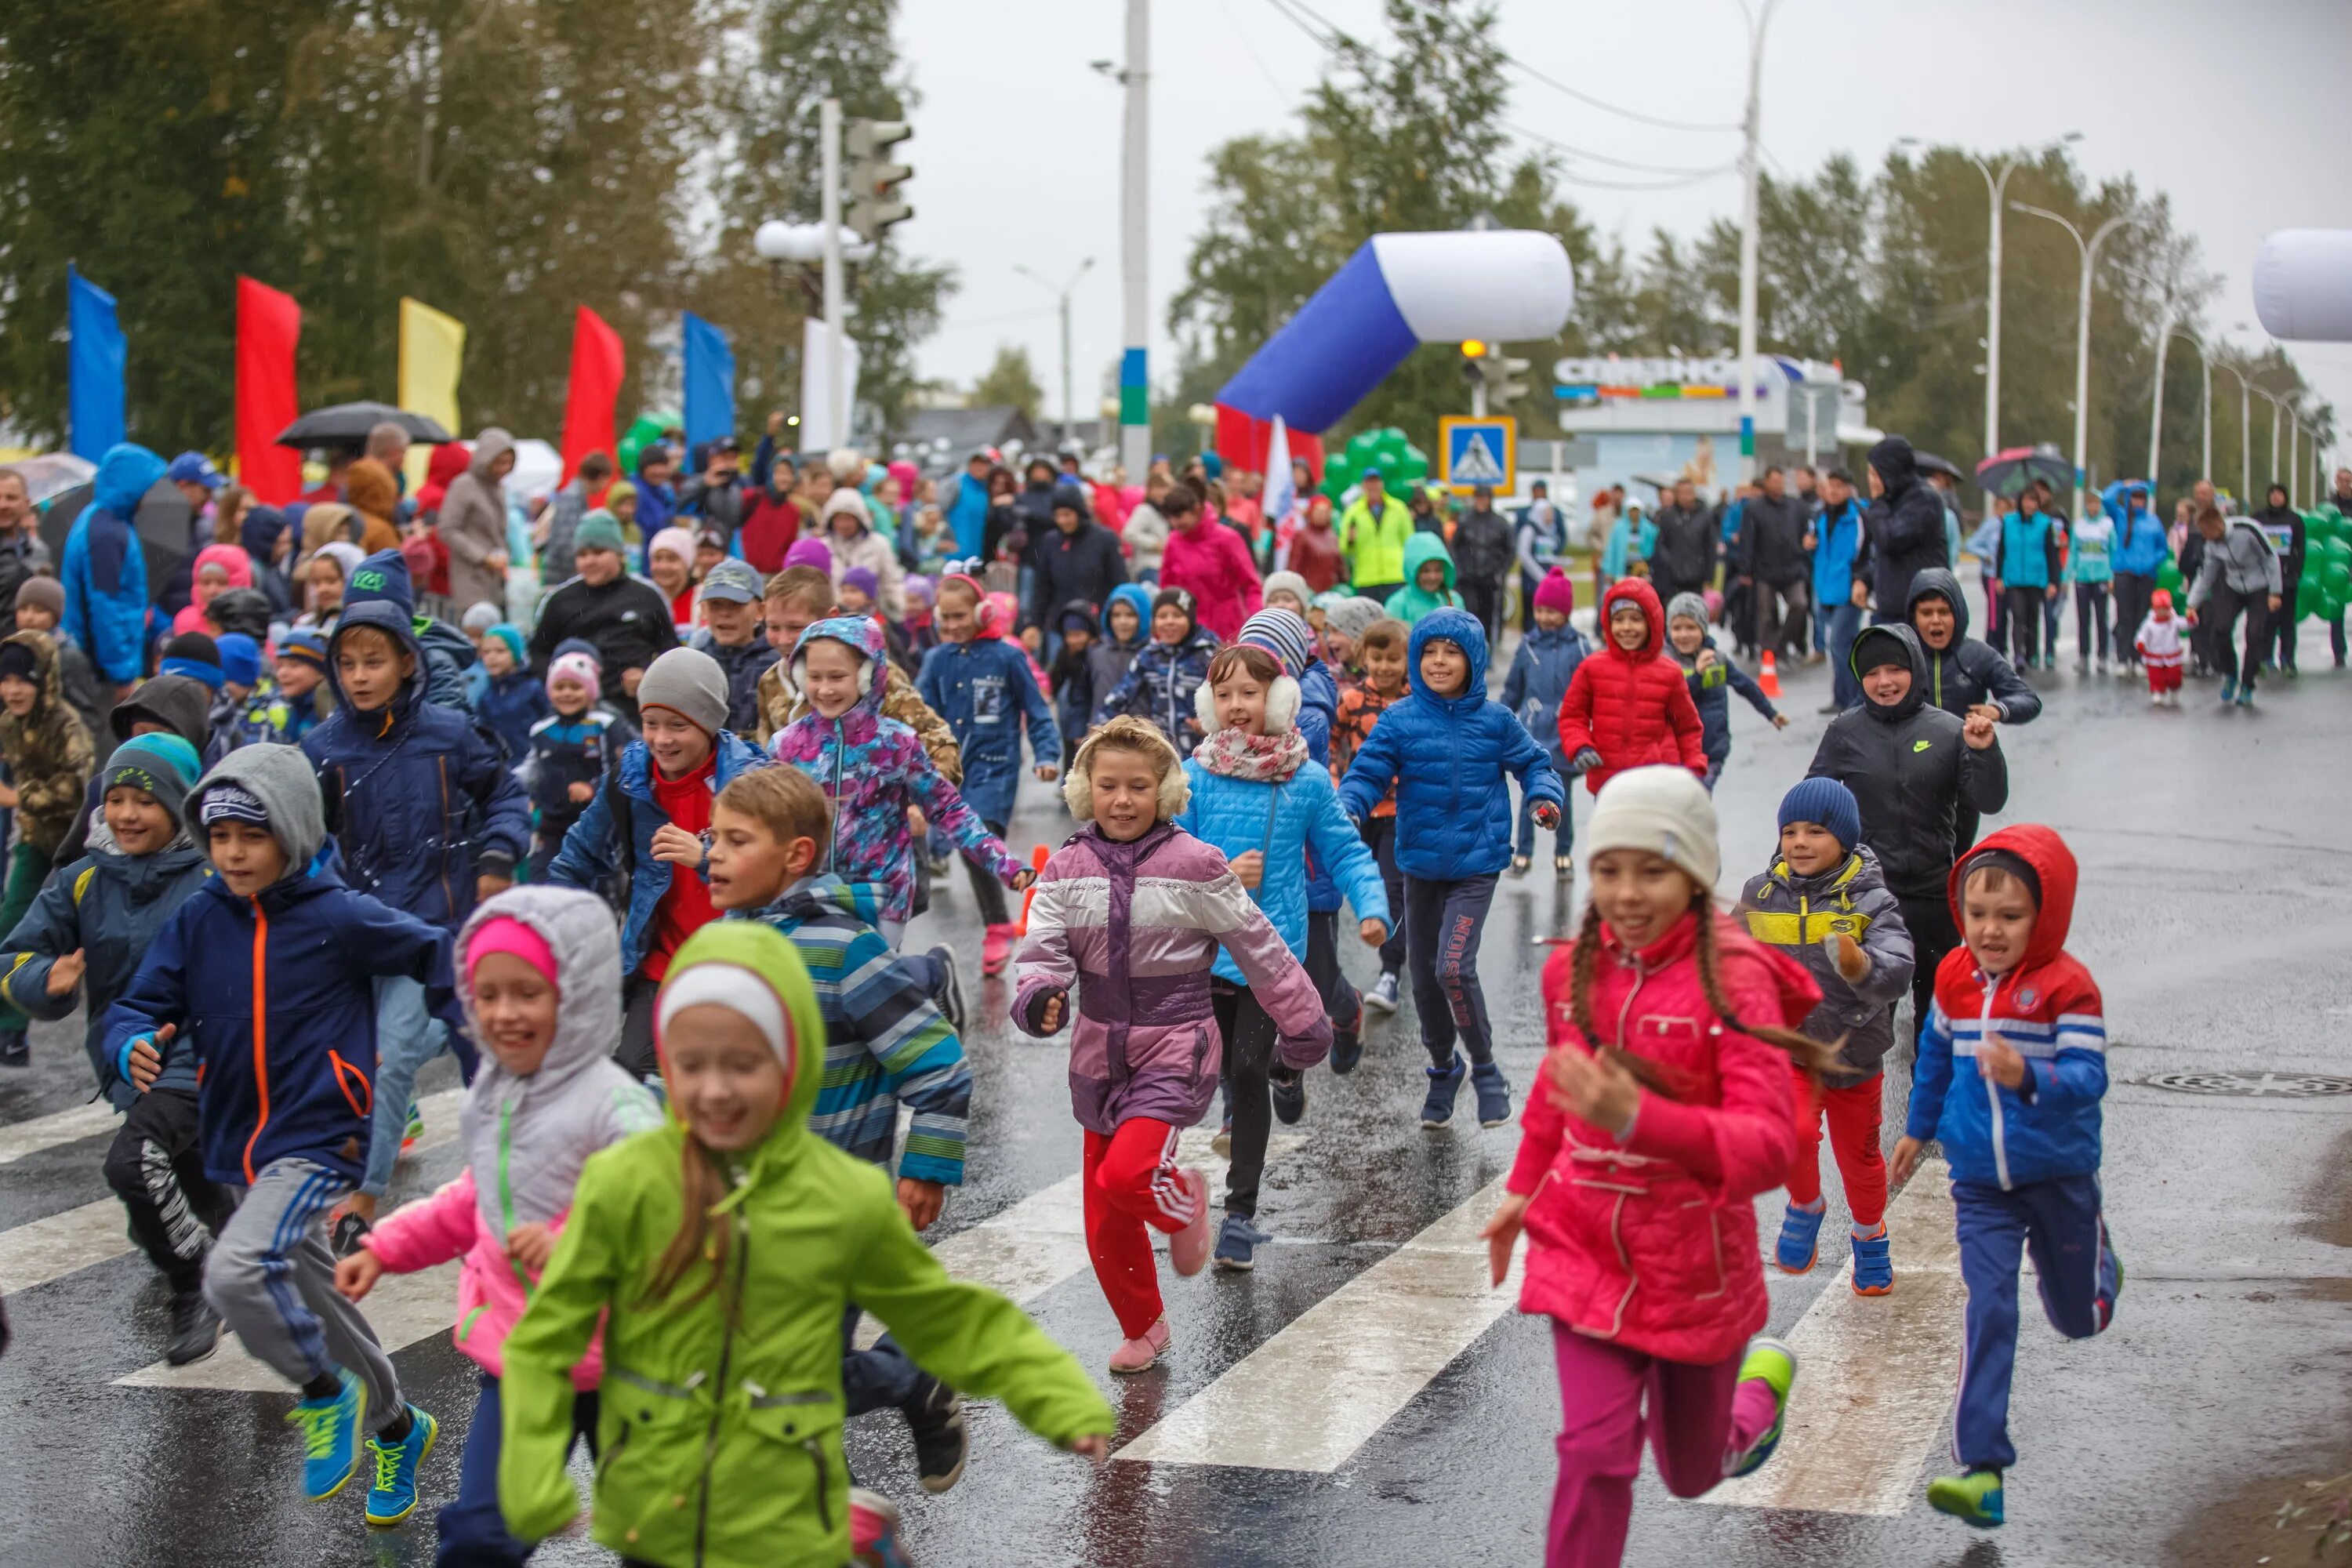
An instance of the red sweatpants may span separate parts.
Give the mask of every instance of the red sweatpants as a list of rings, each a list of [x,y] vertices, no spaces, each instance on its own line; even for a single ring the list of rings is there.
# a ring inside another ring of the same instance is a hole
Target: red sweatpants
[[[1882,1222],[1887,1198],[1887,1174],[1880,1146],[1883,1082],[1879,1074],[1849,1087],[1823,1085],[1816,1090],[1801,1072],[1795,1073],[1798,1145],[1786,1184],[1792,1204],[1811,1205],[1822,1197],[1819,1161],[1822,1118],[1826,1116],[1831,1144],[1854,1223],[1867,1229]]]
[[[1185,1189],[1176,1168],[1177,1130],[1170,1123],[1145,1117],[1124,1121],[1113,1136],[1085,1131],[1083,1181],[1084,1223],[1089,1254],[1098,1281],[1127,1338],[1140,1337],[1164,1312],[1148,1226],[1172,1234],[1195,1219],[1201,1199]]]
[[[2182,689],[2183,672],[2181,666],[2160,667],[2152,662],[2145,662],[2144,666],[2150,693],[2177,691]]]

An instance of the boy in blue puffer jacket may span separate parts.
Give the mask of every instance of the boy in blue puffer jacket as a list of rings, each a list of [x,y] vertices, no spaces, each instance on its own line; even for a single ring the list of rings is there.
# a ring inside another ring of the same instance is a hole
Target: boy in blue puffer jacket
[[[1432,1059],[1422,1125],[1433,1129],[1448,1123],[1465,1074],[1474,1082],[1482,1126],[1504,1125],[1511,1115],[1508,1083],[1492,1058],[1492,1034],[1476,969],[1476,948],[1499,874],[1510,859],[1513,815],[1507,775],[1517,774],[1539,827],[1554,828],[1563,808],[1564,786],[1548,754],[1510,710],[1485,696],[1488,650],[1483,629],[1467,611],[1444,607],[1414,625],[1408,646],[1409,698],[1386,710],[1357,753],[1340,787],[1343,808],[1360,825],[1393,784],[1397,802],[1396,859],[1403,875],[1408,958],[1423,1044]],[[1457,1035],[1472,1063],[1466,1069],[1455,1045]]]
[[[555,712],[542,679],[530,668],[524,637],[520,628],[504,622],[489,626],[483,638],[481,658],[483,679],[472,707],[473,715],[501,742],[509,766],[518,765],[530,755],[532,729]]]
[[[343,874],[357,889],[453,936],[477,902],[509,886],[529,847],[529,805],[495,739],[477,728],[469,713],[428,696],[432,669],[416,631],[409,572],[399,551],[383,551],[365,559],[351,576],[341,615],[327,651],[338,710],[302,739],[301,749],[318,770],[329,829],[341,854]],[[361,1189],[336,1225],[337,1252],[348,1251],[372,1221],[405,1135],[414,1136],[410,1095],[417,1070],[444,1047],[446,1032],[428,1016],[423,985],[394,977],[378,986],[375,1127]]]
[[[1218,649],[1216,637],[1200,626],[1194,595],[1181,588],[1164,588],[1153,598],[1150,623],[1150,641],[1134,656],[1121,679],[1101,700],[1093,719],[1097,726],[1121,713],[1153,722],[1175,745],[1181,757],[1188,757],[1203,735],[1194,710],[1195,693],[1206,678],[1208,664]]]
[[[1507,676],[1500,701],[1517,714],[1531,736],[1547,748],[1554,770],[1563,781],[1573,771],[1559,741],[1559,712],[1577,667],[1591,650],[1584,637],[1569,623],[1573,608],[1573,585],[1561,568],[1555,565],[1534,591],[1531,610],[1535,627],[1524,637]],[[1512,865],[1514,875],[1525,875],[1531,864],[1535,845],[1534,798],[1523,793]],[[1572,820],[1564,808],[1554,829],[1556,877],[1571,875]]]
[[[1890,1161],[1890,1177],[1899,1186],[1918,1164],[1927,1140],[1938,1139],[1948,1160],[1967,1307],[1960,1387],[1954,1420],[1953,1452],[1966,1472],[1930,1482],[1930,1505],[1981,1528],[2004,1521],[2002,1472],[2016,1460],[2006,1423],[2019,1323],[2019,1267],[2030,1250],[2045,1315],[2063,1336],[2086,1339],[2109,1326],[2123,1277],[2104,1223],[2100,1188],[2101,1102],[2107,1082],[2102,994],[2085,967],[2063,949],[2076,893],[2077,863],[2057,833],[2043,826],[2004,828],[1968,853],[1948,876],[1948,899],[1966,944],[1943,957],[1921,1035],[1906,1131]]]

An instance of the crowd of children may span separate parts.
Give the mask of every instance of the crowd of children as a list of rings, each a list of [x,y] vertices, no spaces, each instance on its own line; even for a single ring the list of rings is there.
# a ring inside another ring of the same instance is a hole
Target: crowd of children
[[[1937,1509],[1999,1524],[2020,1249],[2033,1251],[2052,1322],[2074,1336],[2105,1326],[2119,1283],[2095,1185],[2104,1052],[2096,986],[2064,950],[2074,866],[2048,829],[1976,833],[2009,792],[1995,726],[2032,721],[2041,699],[1969,626],[1957,577],[1922,569],[1895,619],[1851,637],[1846,706],[1779,810],[1779,843],[1724,915],[1713,792],[1728,761],[1733,691],[1778,728],[1790,720],[1716,640],[1701,591],[1661,597],[1639,566],[1658,538],[1630,505],[1617,518],[1589,638],[1557,552],[1518,552],[1484,503],[1456,540],[1381,493],[1291,530],[1269,576],[1250,492],[1160,480],[1112,528],[1051,464],[1011,497],[980,471],[947,510],[859,486],[856,466],[783,485],[770,451],[759,518],[738,531],[671,524],[664,468],[562,520],[574,573],[515,619],[488,602],[448,626],[431,552],[317,541],[307,625],[239,629],[254,563],[206,551],[155,674],[100,717],[89,661],[30,586],[0,647],[0,798],[18,829],[0,892],[0,1063],[25,1059],[26,1022],[84,1008],[97,1089],[125,1115],[104,1171],[169,1293],[169,1360],[209,1354],[224,1325],[295,1389],[307,1496],[366,1477],[370,1524],[405,1520],[439,1422],[408,1400],[362,1308],[381,1276],[462,1260],[452,1332],[480,1377],[439,1561],[520,1563],[577,1508],[565,1464],[575,1439],[596,1452],[593,1531],[631,1563],[899,1562],[894,1504],[853,1484],[840,1442],[850,1415],[899,1410],[927,1491],[952,1488],[966,1464],[965,1393],[996,1399],[1049,1443],[1102,1458],[1113,1419],[1085,1373],[1002,1296],[950,1279],[919,1241],[965,1177],[971,1019],[952,946],[904,950],[951,848],[970,872],[985,973],[1019,1031],[1067,1041],[1088,1256],[1121,1333],[1109,1371],[1145,1373],[1171,1343],[1150,1233],[1180,1275],[1254,1268],[1270,1125],[1307,1116],[1311,1068],[1360,1066],[1364,1016],[1415,1002],[1429,1131],[1449,1128],[1465,1082],[1481,1128],[1523,1124],[1507,1197],[1486,1229],[1497,1283],[1525,1235],[1524,1310],[1550,1317],[1565,1411],[1547,1563],[1617,1563],[1643,1443],[1682,1497],[1763,1465],[1779,1441],[1799,1368],[1770,1339],[1751,1200],[1788,1188],[1773,1264],[1802,1274],[1819,1257],[1823,1125],[1852,1219],[1852,1289],[1895,1289],[1887,1193],[1939,1139],[1953,1172],[1969,1301],[1956,1476],[1929,1488]],[[1515,1104],[1480,977],[1479,952],[1502,876],[1528,873],[1544,828],[1568,877],[1573,774],[1592,793],[1583,922],[1545,966],[1546,1061]],[[2071,563],[2023,510],[1993,544],[2022,662],[2062,584],[2104,613],[2105,538],[2078,533]],[[446,1048],[466,1079],[458,1178],[394,1213],[377,1212],[418,1122],[415,1075]],[[1033,870],[1007,844],[1024,771],[1059,789],[1078,830]],[[1920,1055],[1902,1138],[1882,1158],[1883,1071],[1907,994]],[[2163,592],[2130,637],[2159,704],[2178,687],[2184,637]],[[2190,600],[2258,615],[2263,560],[2227,540]],[[1178,1139],[1218,1101],[1223,1217]],[[1517,562],[1528,618],[1495,700],[1501,576]],[[1341,969],[1346,910],[1378,970],[1360,994]]]

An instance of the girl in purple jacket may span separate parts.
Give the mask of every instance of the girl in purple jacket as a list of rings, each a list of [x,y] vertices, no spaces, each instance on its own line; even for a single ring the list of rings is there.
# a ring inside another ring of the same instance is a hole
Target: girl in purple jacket
[[[1178,1131],[1199,1121],[1217,1091],[1222,1047],[1211,1000],[1211,969],[1223,945],[1278,1029],[1277,1052],[1286,1066],[1312,1066],[1329,1047],[1329,1026],[1316,986],[1216,849],[1172,824],[1187,805],[1188,786],[1174,745],[1151,723],[1120,715],[1088,736],[1065,781],[1065,796],[1083,828],[1048,860],[1037,882],[1026,937],[1018,953],[1013,1022],[1028,1034],[1054,1036],[1075,1009],[1070,1076],[1074,1110],[1085,1131],[1083,1188],[1086,1236],[1097,1275],[1126,1336],[1108,1362],[1112,1373],[1139,1373],[1157,1363],[1170,1344],[1149,1229],[1170,1233],[1171,1263],[1179,1275],[1197,1274],[1210,1255],[1206,1182],[1200,1170],[1176,1167]]]

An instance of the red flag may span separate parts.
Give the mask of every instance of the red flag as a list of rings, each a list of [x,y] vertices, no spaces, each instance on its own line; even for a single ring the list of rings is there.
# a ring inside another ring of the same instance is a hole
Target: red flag
[[[601,451],[617,463],[617,446],[614,430],[614,407],[625,374],[625,363],[624,345],[618,334],[589,308],[577,308],[562,449],[563,482],[570,482],[583,458],[591,452]]]
[[[277,436],[299,416],[295,364],[301,311],[294,298],[241,275],[237,280],[235,399],[235,423],[239,481],[263,502],[278,506],[298,499],[301,487],[300,453],[275,444]]]

